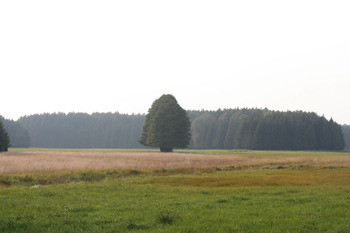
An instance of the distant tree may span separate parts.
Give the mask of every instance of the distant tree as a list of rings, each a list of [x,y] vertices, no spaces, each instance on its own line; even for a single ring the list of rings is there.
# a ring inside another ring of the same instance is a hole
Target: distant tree
[[[10,146],[10,140],[8,135],[4,127],[2,120],[0,118],[0,152],[7,151],[8,151],[8,147]]]
[[[203,110],[197,111],[193,110],[187,111],[187,115],[192,123],[191,132],[192,136],[189,148],[196,149],[246,149],[269,150],[343,150],[345,144],[345,149],[350,150],[350,126],[340,126],[331,119],[329,120],[314,113],[309,113],[301,111],[288,112],[272,111],[265,109],[240,109],[236,108],[213,111]],[[139,143],[146,118],[145,114],[130,115],[117,113],[95,113],[91,114],[81,113],[70,113],[38,114],[21,117],[17,122],[3,120],[4,126],[10,138],[11,147],[25,147],[29,143],[26,131],[28,132],[31,147],[50,148],[145,148]],[[158,147],[154,142],[155,138],[143,137],[142,142]],[[157,114],[162,119],[170,114]],[[174,148],[184,147],[177,144]],[[172,118],[169,122],[175,122]]]
[[[211,114],[210,113],[206,113],[194,119],[192,123],[192,132],[196,132],[192,134],[193,145],[195,147],[193,148],[210,149],[216,148],[212,145],[214,134],[216,120],[215,117]]]
[[[344,150],[350,151],[350,125],[344,125],[340,128],[342,128],[342,130],[344,138],[345,147]]]
[[[146,118],[141,137],[139,141],[142,145],[153,147],[160,147],[160,152],[172,152],[174,148],[184,148],[188,146],[191,138],[190,131],[191,124],[186,112],[177,102],[174,96],[167,94],[169,95],[163,95],[158,99],[154,101],[146,117]]]
[[[346,128],[342,126],[343,134],[339,125],[331,119],[329,120],[314,113],[309,113],[300,111],[290,112],[271,111],[267,109],[224,109],[226,110],[208,111],[189,111],[192,118],[192,143],[190,147],[196,149],[245,149],[268,150],[342,150],[344,147],[343,133],[346,137]],[[350,145],[349,141],[346,145]]]
[[[21,124],[29,133],[31,147],[48,148],[145,148],[138,142],[145,120],[145,115],[141,114],[126,115],[117,112],[113,113],[95,113],[91,114],[83,113],[66,113],[38,114],[22,117],[16,122]],[[8,132],[11,137],[10,130]]]
[[[3,121],[4,127],[7,132],[10,139],[11,145],[11,147],[16,148],[26,148],[30,147],[30,139],[29,135],[28,130],[23,127],[19,122],[2,118],[0,116],[0,120],[2,120]]]

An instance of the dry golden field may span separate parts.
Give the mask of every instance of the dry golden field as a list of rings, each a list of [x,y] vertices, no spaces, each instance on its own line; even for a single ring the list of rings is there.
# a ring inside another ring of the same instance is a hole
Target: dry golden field
[[[11,150],[5,153],[0,153],[0,174],[10,174],[28,172],[50,172],[95,169],[97,170],[104,169],[141,169],[150,170],[157,169],[218,167],[222,168],[232,166],[238,167],[251,166],[276,166],[280,165],[322,167],[350,167],[350,153],[334,152],[301,152],[275,151],[271,152],[265,151],[200,151],[192,150],[180,151],[172,153],[163,153],[152,151],[103,150],[28,150],[22,149],[20,150]]]

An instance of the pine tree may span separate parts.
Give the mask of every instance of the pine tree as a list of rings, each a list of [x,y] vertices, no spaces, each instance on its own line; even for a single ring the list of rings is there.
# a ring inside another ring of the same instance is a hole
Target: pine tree
[[[0,152],[4,151],[8,151],[8,147],[10,146],[10,142],[9,137],[5,129],[2,121],[0,119]]]

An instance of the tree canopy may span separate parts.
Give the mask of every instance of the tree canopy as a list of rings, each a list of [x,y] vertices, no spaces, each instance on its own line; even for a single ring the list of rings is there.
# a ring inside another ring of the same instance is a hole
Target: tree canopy
[[[314,113],[299,111],[288,112],[273,111],[266,109],[221,109],[214,111],[186,111],[191,123],[191,132],[192,136],[188,147],[192,149],[250,149],[273,150],[343,150],[345,141],[345,149],[350,150],[350,126],[341,126],[331,119],[327,119]],[[139,142],[147,116],[143,114],[97,113],[90,114],[84,113],[53,113],[51,114],[38,114],[22,117],[17,121],[4,120],[4,126],[10,138],[11,146],[22,145],[29,140],[25,135],[28,131],[31,147],[54,148],[146,148]]]
[[[30,139],[29,135],[28,130],[24,128],[20,122],[6,119],[2,118],[4,126],[7,132],[10,139],[12,149],[13,148],[26,148],[30,147]]]
[[[6,130],[4,127],[2,120],[2,116],[0,119],[0,152],[7,151],[8,151],[8,147],[10,146],[10,140]]]
[[[190,144],[190,140],[191,136],[190,131],[191,124],[186,112],[178,103],[174,96],[167,94],[169,95],[163,95],[158,99],[154,101],[147,115],[140,140],[139,140],[142,145],[153,147],[160,147],[161,152],[172,152],[174,148],[185,148]]]
[[[300,111],[290,112],[271,111],[267,109],[226,109],[228,110],[204,111],[200,114],[196,111],[189,115],[195,114],[192,123],[192,148],[199,149],[243,149],[266,150],[342,150],[344,147],[344,140],[340,126],[331,119],[329,120],[314,113],[309,113]]]
[[[117,113],[95,113],[91,114],[83,113],[54,113],[50,114],[46,113],[21,117],[18,121],[28,130],[32,147],[47,148],[145,148],[138,143],[145,117],[144,115],[136,114],[129,115]]]
[[[344,134],[345,147],[344,149],[348,151],[350,151],[350,125],[344,125],[342,126],[343,136]]]

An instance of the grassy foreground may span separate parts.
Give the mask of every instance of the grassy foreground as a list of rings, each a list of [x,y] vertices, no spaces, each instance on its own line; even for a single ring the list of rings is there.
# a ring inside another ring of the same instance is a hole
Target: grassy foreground
[[[147,171],[130,170],[122,171],[111,170],[101,171],[79,171],[49,174],[23,174],[1,175],[0,183],[0,232],[345,232],[350,232],[350,168],[327,168],[280,166],[240,169],[223,169],[191,170]]]

